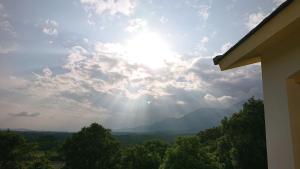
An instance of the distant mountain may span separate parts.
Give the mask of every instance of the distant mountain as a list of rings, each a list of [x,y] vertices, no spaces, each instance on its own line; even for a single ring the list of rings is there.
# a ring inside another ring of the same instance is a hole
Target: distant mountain
[[[27,132],[31,131],[35,131],[34,130],[22,128],[1,128],[0,131],[8,131],[6,130],[15,131],[26,132],[29,131]]]
[[[201,108],[188,114],[180,118],[168,118],[161,121],[156,122],[150,125],[141,126],[124,130],[125,131],[130,132],[143,133],[141,132],[152,133],[194,133],[219,125],[221,120],[226,116],[228,116],[235,112],[236,112],[237,109],[223,109],[205,108]]]

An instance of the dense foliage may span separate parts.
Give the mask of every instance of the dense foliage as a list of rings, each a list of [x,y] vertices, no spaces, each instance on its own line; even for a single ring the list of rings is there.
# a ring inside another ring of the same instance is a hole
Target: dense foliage
[[[25,139],[11,132],[7,131],[5,132],[1,132],[0,135],[0,168],[9,168],[14,169],[21,168],[21,162],[25,160],[24,154],[25,152],[23,151],[25,146]]]
[[[232,117],[223,119],[220,126],[218,127],[199,132],[198,134],[200,141],[207,150],[207,152],[213,154],[218,161],[221,169],[267,169],[267,163],[266,144],[265,133],[264,110],[263,102],[260,100],[256,100],[252,98],[243,105],[243,109],[239,112],[232,115]]]
[[[267,167],[266,143],[265,134],[264,108],[262,101],[258,100],[254,100],[252,97],[248,102],[244,104],[243,108],[239,113],[235,113],[230,119],[225,118],[222,122],[221,127],[223,134],[218,143],[219,145],[218,149],[219,153],[219,156],[223,156],[224,161],[230,161],[232,162],[228,165],[233,168],[251,169],[255,168],[258,169],[266,169]],[[224,156],[224,152],[229,154],[226,156]]]
[[[254,169],[267,169],[265,130],[263,101],[251,98],[244,104],[242,109],[238,112],[229,117],[224,118],[219,126],[202,131],[193,136],[178,136],[175,142],[167,142],[156,139],[152,140],[150,135],[144,136],[140,136],[133,134],[129,137],[133,144],[122,142],[127,139],[124,134],[119,141],[116,136],[112,136],[111,131],[95,123],[83,128],[79,132],[65,136],[61,133],[49,133],[45,134],[25,133],[26,141],[22,136],[9,131],[0,131],[0,169],[59,169],[63,168],[68,169]],[[150,140],[140,143],[143,137]],[[138,143],[133,139],[138,136]],[[157,134],[152,137],[157,138]]]
[[[158,169],[164,157],[167,147],[168,149],[168,144],[160,140],[150,140],[152,141],[148,141],[143,144],[139,145],[135,145],[124,149],[122,153],[121,164],[121,168],[124,169]]]
[[[44,154],[38,153],[36,149],[37,147],[33,144],[28,143],[23,137],[12,132],[8,131],[3,131],[1,132],[0,133],[0,169],[24,169],[22,168],[29,169],[51,169],[51,168],[47,159],[45,159]]]
[[[100,124],[93,123],[89,127],[85,127],[80,131],[72,135],[72,137],[68,138],[64,144],[62,148],[62,152],[65,159],[65,168],[68,169],[114,169],[118,167],[119,157],[119,143],[111,136],[110,130],[103,128]]]
[[[184,168],[195,169],[213,169],[218,168],[216,162],[210,157],[208,153],[204,152],[206,151],[201,148],[201,145],[198,137],[196,136],[193,136],[189,137],[179,137],[176,141],[174,145],[167,150],[165,158],[161,166],[161,169],[180,169]]]

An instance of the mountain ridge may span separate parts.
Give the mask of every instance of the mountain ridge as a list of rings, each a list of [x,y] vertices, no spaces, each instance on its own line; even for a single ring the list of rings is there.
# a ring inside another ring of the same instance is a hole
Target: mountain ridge
[[[226,108],[222,109],[210,108],[200,108],[187,114],[180,118],[167,118],[160,121],[158,121],[148,125],[139,126],[137,127],[120,130],[120,131],[124,132],[143,133],[178,133],[176,134],[183,133],[196,133],[202,130],[213,127],[218,126],[223,118],[227,116],[229,116],[235,112],[236,112],[236,108]]]

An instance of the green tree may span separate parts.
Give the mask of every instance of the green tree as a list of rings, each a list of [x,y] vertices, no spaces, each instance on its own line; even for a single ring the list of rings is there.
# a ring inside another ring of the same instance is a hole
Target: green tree
[[[216,151],[218,158],[220,164],[222,169],[234,169],[232,161],[231,153],[232,147],[230,140],[225,136],[221,136],[217,141],[217,149]]]
[[[220,127],[212,127],[214,128],[207,129],[203,131],[201,131],[196,135],[198,136],[201,143],[206,144],[210,142],[214,142],[214,141],[222,136],[222,133]]]
[[[119,144],[112,136],[110,130],[103,128],[100,124],[93,123],[89,127],[85,127],[81,129],[78,133],[73,134],[70,138],[67,139],[62,148],[62,152],[65,159],[65,168],[70,169],[114,169],[118,167],[119,157]]]
[[[122,168],[125,169],[158,169],[163,159],[166,150],[168,146],[169,145],[160,140],[151,140],[153,141],[148,141],[143,144],[130,147],[124,149],[122,153],[121,164]]]
[[[149,140],[151,141],[147,141],[143,144],[145,148],[148,152],[152,154],[156,154],[159,158],[159,162],[163,162],[162,161],[165,155],[165,153],[168,147],[168,144],[165,142],[161,140]],[[157,168],[159,167],[154,167]]]
[[[254,98],[250,98],[243,106],[243,109],[238,113],[233,114],[231,118],[227,119],[226,117],[222,122],[222,125],[221,125],[224,136],[218,140],[218,148],[220,160],[223,162],[224,168],[229,169],[233,168],[238,169],[254,169],[252,168],[261,169],[267,169],[267,159],[266,146],[265,131],[264,110],[264,106],[262,100],[255,100]]]
[[[30,157],[31,151],[24,138],[12,132],[8,131],[0,131],[0,168],[7,169],[19,169],[23,168],[24,164]]]
[[[216,164],[211,156],[201,148],[201,144],[199,138],[196,136],[192,136],[188,137],[178,137],[174,145],[172,146],[167,150],[166,155],[164,161],[161,166],[160,169],[217,169],[218,165]]]
[[[49,161],[47,161],[49,160],[43,157],[39,157],[41,158],[37,158],[37,159],[32,161],[32,163],[26,168],[29,169],[52,169],[52,168]]]
[[[199,138],[201,144],[204,149],[212,155],[216,156],[217,143],[216,140],[221,137],[223,133],[221,131],[220,127],[212,127],[214,128],[207,129],[203,131],[200,131],[197,135]]]

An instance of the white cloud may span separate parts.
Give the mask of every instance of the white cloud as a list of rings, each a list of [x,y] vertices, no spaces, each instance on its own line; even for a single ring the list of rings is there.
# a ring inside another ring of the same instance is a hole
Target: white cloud
[[[201,43],[205,44],[206,43],[210,40],[209,39],[207,36],[205,36],[201,39]]]
[[[180,58],[175,62],[169,63],[168,67],[157,71],[153,71],[142,65],[134,64],[129,64],[124,55],[122,44],[108,43],[99,42],[94,46],[95,50],[88,50],[79,46],[72,47],[69,52],[63,66],[64,71],[60,73],[55,72],[55,70],[47,67],[42,70],[40,74],[34,73],[33,79],[28,79],[24,82],[18,77],[11,77],[9,81],[1,78],[0,85],[0,91],[7,90],[13,93],[1,100],[2,101],[10,102],[9,98],[22,107],[17,107],[12,105],[8,112],[19,112],[26,110],[33,112],[43,112],[38,118],[46,118],[45,112],[52,114],[55,112],[62,112],[61,117],[66,120],[81,117],[88,118],[79,120],[89,122],[94,120],[105,121],[105,119],[111,119],[103,123],[116,127],[115,125],[129,125],[136,119],[141,119],[136,115],[145,117],[149,120],[157,120],[158,116],[149,117],[152,112],[158,113],[160,117],[172,116],[182,110],[191,111],[200,107],[215,107],[217,103],[221,107],[229,106],[238,101],[246,99],[262,91],[257,84],[260,77],[260,69],[249,67],[244,69],[232,70],[225,72],[220,72],[217,67],[212,65],[211,59],[185,60]],[[173,108],[178,108],[179,105],[182,109],[173,111]],[[33,105],[27,108],[22,105]],[[23,98],[21,102],[15,98]],[[120,124],[116,121],[125,121]],[[152,104],[147,104],[149,100]],[[169,114],[171,109],[172,114]]]
[[[87,45],[89,42],[89,40],[87,38],[83,38],[83,43],[84,41]]]
[[[245,24],[248,29],[249,30],[253,29],[256,26],[266,17],[266,14],[263,12],[258,12],[256,13],[252,13],[249,15]]]
[[[159,20],[161,23],[167,23],[168,21],[168,19],[166,17],[162,16],[161,16]]]
[[[185,90],[202,90],[206,84],[192,72],[188,72],[189,66],[190,66],[188,62],[181,60],[168,63],[168,67],[162,69],[158,75],[155,71],[136,63],[130,63],[126,56],[126,52],[124,52],[124,47],[120,44],[98,42],[96,43],[94,52],[89,52],[80,46],[76,46],[71,49],[66,64],[63,66],[67,73],[56,75],[48,68],[45,68],[42,75],[38,74],[35,74],[36,78],[32,91],[43,95],[46,97],[52,97],[64,92],[73,93],[77,95],[83,95],[90,92],[92,90],[114,96],[117,95],[131,99],[136,99],[145,96],[151,96],[156,97],[169,95],[168,88],[179,88]]]
[[[208,51],[207,48],[207,44],[209,40],[210,39],[206,36],[205,36],[201,38],[199,43],[198,43],[194,52],[194,55],[201,55],[201,57],[204,57],[203,54],[204,56],[204,53]]]
[[[247,99],[252,96],[256,96],[260,97],[262,96],[261,75],[260,65],[253,65],[247,66],[242,69],[237,69],[229,70],[225,72],[221,72],[218,67],[213,65],[211,58],[200,58],[194,62],[193,68],[192,70],[197,76],[201,77],[202,81],[206,82],[207,84],[204,91],[205,95],[208,94],[206,97],[206,100],[218,100],[220,101],[224,99],[229,100],[230,99],[222,96],[230,96],[235,99],[231,101],[243,100]],[[231,102],[228,102],[227,105],[230,105]]]
[[[175,102],[177,103],[175,104],[180,105],[185,105],[185,102],[181,100],[179,100]]]
[[[184,2],[190,7],[196,10],[198,14],[204,21],[207,20],[210,14],[209,11],[211,9],[211,5],[209,4],[205,4],[206,1],[192,0],[185,0]]]
[[[96,52],[105,56],[116,57],[116,56],[121,57],[122,57],[126,54],[124,54],[126,49],[125,48],[124,46],[118,43],[107,43],[97,42],[94,47]]]
[[[44,76],[50,78],[51,78],[52,74],[53,74],[51,70],[48,68],[44,68],[43,71]]]
[[[233,98],[230,96],[223,96],[217,97],[211,94],[206,94],[204,97],[205,100],[212,102],[216,102],[225,103],[231,101]]]
[[[230,42],[226,42],[225,45],[224,43],[220,49],[220,53],[225,53],[232,45],[232,43]]]
[[[53,20],[47,19],[44,24],[42,29],[43,33],[44,33],[50,36],[56,36],[58,33],[58,29],[59,25],[57,21]]]
[[[209,16],[209,9],[212,7],[208,5],[201,5],[198,7],[198,11],[199,17],[200,15],[203,20],[207,20]]]
[[[8,32],[8,33],[14,37],[16,36],[16,31],[15,33],[14,28],[11,24],[9,20],[9,17],[5,11],[5,9],[3,5],[1,3],[0,5],[0,31]]]
[[[219,50],[219,51],[214,53],[213,56],[214,57],[218,55],[221,55],[228,51],[232,46],[232,43],[231,42],[227,42],[223,44]]]
[[[132,14],[136,4],[135,0],[81,0],[81,3],[85,6],[87,10],[92,10],[96,13],[98,14],[102,14],[106,12],[110,13],[112,15],[119,14],[117,13],[129,16],[128,15]]]
[[[138,18],[133,19],[129,20],[128,25],[126,28],[126,32],[127,31],[131,33],[134,33],[142,30],[146,28],[147,24],[147,21],[143,20],[145,19]]]
[[[204,97],[204,99],[208,100],[209,101],[215,101],[218,99],[216,97],[210,94],[206,94]]]
[[[17,34],[14,29],[9,19],[9,17],[5,10],[4,6],[0,3],[0,32],[2,35],[0,41],[0,54],[6,54],[16,50],[17,49],[17,45],[15,41]]]

